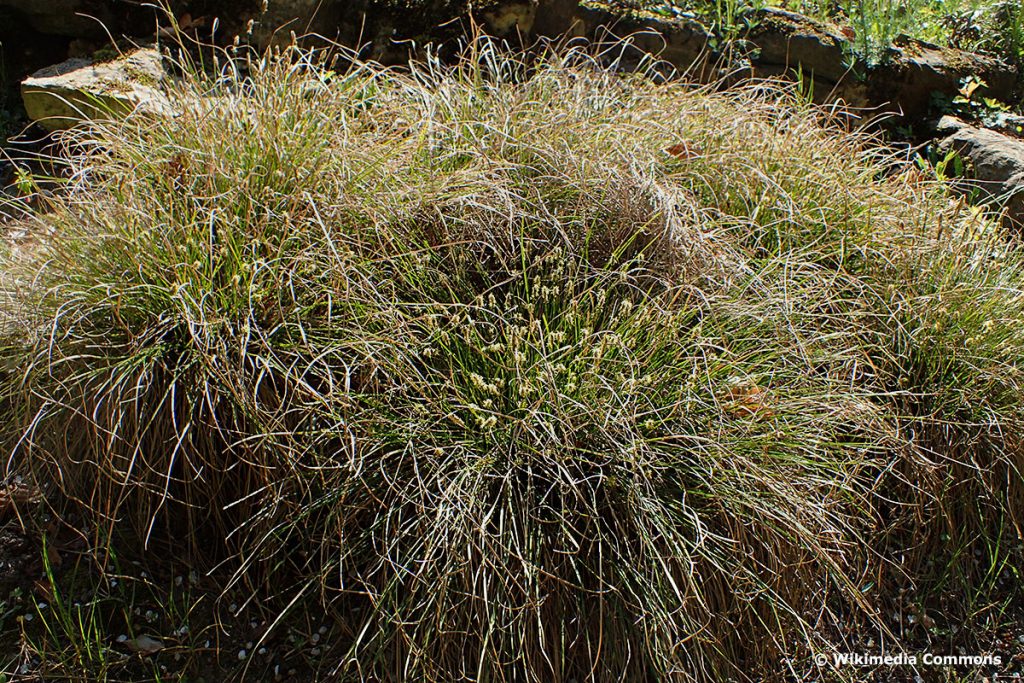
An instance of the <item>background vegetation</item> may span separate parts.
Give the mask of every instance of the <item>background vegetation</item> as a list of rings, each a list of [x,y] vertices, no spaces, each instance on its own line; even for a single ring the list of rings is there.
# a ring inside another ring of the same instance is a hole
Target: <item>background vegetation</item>
[[[887,51],[898,37],[903,35],[941,45],[996,55],[1013,65],[1024,64],[1024,8],[1017,2],[996,0],[784,0],[777,3],[754,0],[628,0],[622,3],[669,15],[690,13],[708,22],[720,36],[739,38],[756,20],[756,10],[774,6],[794,11],[847,29],[857,55],[870,63],[885,62]]]

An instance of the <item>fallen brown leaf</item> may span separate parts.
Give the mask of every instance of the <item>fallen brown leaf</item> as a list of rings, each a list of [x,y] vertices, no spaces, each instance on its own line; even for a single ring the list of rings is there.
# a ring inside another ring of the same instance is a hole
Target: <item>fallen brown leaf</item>
[[[699,157],[703,152],[701,148],[698,144],[691,142],[684,141],[668,147],[663,151],[667,154],[678,159],[691,159]]]
[[[767,396],[765,390],[756,385],[741,385],[729,389],[723,397],[725,403],[724,410],[733,417],[749,417],[753,416],[770,417],[774,415],[774,411],[767,403]]]

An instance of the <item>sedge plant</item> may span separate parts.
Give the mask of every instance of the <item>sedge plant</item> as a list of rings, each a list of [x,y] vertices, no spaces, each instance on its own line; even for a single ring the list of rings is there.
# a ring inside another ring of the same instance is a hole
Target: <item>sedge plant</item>
[[[39,244],[7,257],[11,323],[2,333],[0,390],[8,468],[30,477],[58,508],[82,515],[98,553],[114,538],[123,557],[170,545],[197,567],[226,569],[231,590],[244,590],[274,611],[270,631],[304,611],[328,611],[340,625],[325,651],[337,680],[780,680],[816,671],[809,655],[842,646],[852,623],[896,639],[879,615],[898,574],[926,589],[943,581],[923,563],[944,556],[934,540],[955,527],[1007,560],[1019,552],[1021,295],[1017,287],[1021,256],[988,219],[964,208],[913,169],[879,178],[891,160],[831,126],[805,101],[765,88],[723,94],[604,71],[578,51],[528,61],[483,42],[456,68],[429,61],[400,72],[357,62],[343,69],[298,48],[259,58],[230,58],[214,78],[189,72],[172,94],[178,115],[94,121],[71,133],[66,186],[47,200]],[[983,584],[950,553],[943,585]]]

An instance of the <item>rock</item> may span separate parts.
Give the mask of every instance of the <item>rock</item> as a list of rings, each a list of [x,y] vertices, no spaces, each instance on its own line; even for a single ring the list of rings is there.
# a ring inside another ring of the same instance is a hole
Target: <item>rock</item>
[[[656,17],[649,18],[642,22],[642,30],[635,34],[634,42],[642,49],[649,51],[674,67],[679,73],[696,80],[702,80],[708,63],[718,55],[712,48],[714,36],[704,25],[692,19],[682,17],[669,19]],[[650,39],[656,35],[655,41]]]
[[[154,654],[166,648],[163,642],[147,635],[141,635],[133,639],[123,641],[127,648],[133,652],[149,655]]]
[[[807,73],[798,67],[755,63],[746,68],[734,70],[726,82],[729,86],[766,81],[789,83],[795,83],[801,75],[803,80],[801,93],[817,105],[829,105],[837,103],[845,107],[867,112],[874,104],[868,99],[865,84],[855,77],[843,78],[837,82],[817,76],[812,79]]]
[[[580,14],[587,12],[586,8],[581,6],[580,0],[541,0],[538,4],[535,15],[534,24],[534,30],[537,35],[548,37],[560,36],[564,34],[575,35],[582,35],[585,31],[580,32],[579,27],[581,20]]]
[[[1008,101],[1015,86],[1017,76],[1012,68],[995,58],[938,46],[901,36],[889,52],[885,63],[872,71],[869,77],[869,91],[874,101],[888,102],[906,117],[916,117],[926,114],[936,94],[952,98],[957,95],[965,78],[973,76],[981,78],[987,84],[978,90],[978,95]]]
[[[1010,112],[997,112],[984,118],[986,127],[993,129],[1013,137],[1024,139],[1024,116]]]
[[[957,120],[947,121],[953,117],[943,117],[938,129],[955,132],[939,142],[938,151],[943,155],[952,150],[958,153],[967,164],[970,180],[958,182],[959,188],[966,193],[976,189],[980,194],[979,200],[1005,208],[1005,224],[1020,229],[1024,229],[1024,141],[990,130],[969,125]]]
[[[640,10],[625,11],[610,3],[593,0],[581,2],[573,9],[556,0],[551,3],[541,1],[537,19],[538,30],[551,31],[540,35],[555,37],[562,33],[579,38],[584,38],[596,46],[604,61],[624,70],[633,70],[648,62],[652,57],[660,62],[660,71],[673,73],[695,81],[705,80],[712,70],[710,66],[718,56],[713,47],[714,37],[710,30],[698,21],[685,16],[667,17],[657,13]]]
[[[1010,101],[1016,78],[1012,68],[993,58],[900,37],[883,65],[870,69],[852,58],[848,29],[779,9],[763,9],[748,15],[754,28],[732,47],[752,47],[752,63],[739,59],[725,65],[722,53],[735,56],[743,50],[721,50],[713,33],[691,15],[626,8],[637,5],[619,0],[265,0],[169,0],[179,22],[209,31],[218,16],[218,37],[227,43],[238,32],[257,48],[291,41],[291,35],[316,35],[359,49],[359,57],[389,64],[404,63],[428,42],[445,45],[435,53],[445,58],[458,52],[458,41],[470,34],[469,14],[489,34],[528,44],[536,37],[576,37],[588,39],[602,54],[604,61],[626,70],[648,63],[648,54],[662,61],[662,75],[681,75],[693,81],[713,81],[731,74],[733,80],[781,76],[791,79],[798,72],[812,81],[815,102],[843,101],[847,106],[895,111],[909,118],[920,118],[932,106],[934,93],[954,98],[966,76],[976,76],[987,82],[977,95]],[[6,49],[16,43],[19,23],[65,36],[61,56],[18,65],[14,82],[37,66],[70,56],[86,57],[95,44],[96,21],[77,16],[76,12],[110,19],[112,32],[130,27],[152,31],[159,14],[149,2],[113,3],[101,0],[0,0],[0,41]],[[135,84],[128,88],[132,107],[151,98]],[[34,97],[42,88],[26,91],[35,101],[32,118],[51,116]],[[69,72],[83,64],[68,62],[60,67]],[[616,38],[629,38],[629,45],[615,44]],[[39,43],[36,33],[25,44]],[[55,107],[53,96],[47,106]]]
[[[252,36],[256,45],[261,47],[290,41],[292,31],[299,36],[314,34],[350,45],[373,43],[372,50],[375,57],[391,52],[389,42],[414,40],[421,44],[427,40],[440,38],[457,31],[460,19],[468,18],[471,6],[476,21],[487,32],[500,38],[531,34],[538,9],[549,0],[391,0],[269,0],[266,11],[254,14],[255,26]],[[211,13],[225,17],[238,16],[237,9],[230,0],[219,0]],[[233,23],[227,22],[232,30],[237,30]]]
[[[109,62],[96,64],[84,59],[71,59],[55,66],[40,70],[22,82],[21,91],[26,112],[30,118],[46,130],[51,131],[71,128],[84,119],[122,116],[136,110],[154,113],[167,113],[171,111],[170,102],[161,87],[169,77],[163,67],[162,57],[156,49],[142,48]]]
[[[756,25],[747,38],[758,50],[756,61],[759,65],[785,67],[789,69],[799,69],[808,77],[824,79],[835,84],[851,77],[853,71],[850,44],[838,31],[825,24],[796,13],[775,9],[764,9],[753,15]]]
[[[949,115],[941,116],[939,121],[934,126],[934,132],[938,135],[944,137],[950,136],[964,128],[971,127],[968,123],[957,117]]]

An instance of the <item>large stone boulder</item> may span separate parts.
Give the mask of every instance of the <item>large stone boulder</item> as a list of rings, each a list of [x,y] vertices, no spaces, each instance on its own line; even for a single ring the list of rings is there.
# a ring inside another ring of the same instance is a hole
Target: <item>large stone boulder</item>
[[[901,36],[888,53],[884,63],[872,71],[869,77],[869,90],[873,100],[882,103],[887,102],[900,113],[911,118],[924,115],[931,106],[935,95],[951,98],[957,95],[965,78],[979,77],[986,83],[976,94],[1009,102],[1017,81],[1017,74],[1012,67],[993,57],[942,47]]]
[[[850,77],[854,70],[852,54],[849,43],[837,28],[796,13],[775,9],[764,9],[755,14],[753,19],[755,26],[747,37],[757,50],[756,60],[760,65],[799,69],[809,78],[824,79],[832,83],[837,83]]]
[[[563,6],[566,0],[265,0],[168,0],[166,6],[187,30],[197,32],[201,39],[209,42],[216,23],[216,39],[227,44],[238,34],[259,48],[290,42],[292,36],[319,36],[352,47],[369,48],[362,56],[406,61],[411,47],[468,33],[470,13],[478,25],[491,34],[502,37],[532,36],[537,13],[548,5]],[[166,27],[170,22],[158,2],[93,0],[0,0],[0,46],[4,49],[26,31],[41,36],[64,38],[64,53],[52,55],[51,64],[66,57],[68,41],[84,39],[104,41],[109,37],[153,35],[158,22]]]
[[[995,112],[985,117],[985,127],[989,128],[1019,139],[1024,139],[1024,115],[1005,111],[1001,112]]]
[[[1017,229],[1024,229],[1024,140],[1011,137],[995,131],[969,125],[957,119],[947,116],[940,120],[938,130],[948,135],[937,144],[941,155],[953,150],[966,162],[968,178],[957,181],[957,185],[963,192],[979,194],[977,199],[1005,209],[1005,223]]]
[[[818,102],[840,101],[854,107],[889,111],[913,120],[929,113],[936,94],[954,98],[966,77],[980,77],[986,84],[976,94],[1010,101],[1019,74],[998,59],[900,38],[882,65],[872,68],[854,58],[849,39],[851,29],[823,23],[792,12],[768,8],[749,15],[753,28],[736,46],[752,49],[724,49],[714,33],[692,16],[645,10],[622,0],[265,0],[171,0],[171,7],[183,26],[208,41],[217,16],[218,37],[225,42],[240,34],[258,48],[290,41],[293,33],[299,36],[318,35],[359,50],[359,57],[389,63],[404,63],[427,43],[442,44],[437,53],[444,58],[453,54],[475,25],[494,35],[529,45],[538,37],[581,37],[592,42],[608,63],[627,70],[649,62],[650,55],[660,60],[667,75],[682,75],[690,80],[730,82],[750,78],[789,78],[801,72]],[[64,52],[50,61],[29,60],[11,72],[17,79],[44,63],[57,62],[69,56],[70,36],[101,29],[99,23],[84,14],[109,21],[112,34],[133,25],[137,35],[152,33],[160,16],[152,3],[134,2],[114,3],[98,0],[0,0],[0,42],[9,50],[22,23],[36,30],[65,33]],[[22,20],[4,20],[4,11],[12,12]],[[628,38],[628,44],[616,43],[618,38]],[[29,44],[40,43],[34,35]]]
[[[23,81],[21,88],[26,113],[37,124],[49,131],[68,129],[85,119],[118,117],[134,111],[166,113],[171,111],[170,103],[162,88],[169,76],[164,69],[162,57],[156,49],[143,47],[109,62],[95,63],[85,59],[72,59],[39,71]]]
[[[374,38],[380,27],[400,39],[418,38],[472,12],[478,24],[499,37],[533,33],[535,21],[539,21],[538,31],[545,36],[563,32],[573,22],[580,1],[574,0],[306,0],[167,0],[167,5],[175,15],[206,19],[202,26],[209,28],[214,17],[218,18],[221,31],[229,40],[235,32],[244,32],[250,20],[254,22],[253,35],[259,46],[290,38],[291,31],[297,34],[318,33],[330,39],[339,35],[366,40]],[[0,17],[13,17],[5,25],[0,23],[0,37],[28,29],[41,34],[78,38],[100,38],[125,32],[138,36],[150,29],[161,14],[159,2],[138,0],[0,0]],[[618,3],[619,10],[629,3]]]
[[[804,93],[820,104],[840,102],[847,107],[868,109],[875,104],[868,98],[863,76],[867,68],[857,60],[849,40],[840,27],[781,9],[767,8],[754,13],[751,19],[753,27],[745,39],[747,46],[752,47],[750,62],[742,68],[732,70],[730,83],[765,79],[791,82],[799,78]]]
[[[604,0],[540,0],[534,24],[534,34],[539,37],[555,38],[566,37],[586,39],[605,62],[625,71],[655,64],[661,73],[695,81],[708,80],[715,71],[716,61],[720,55],[714,48],[714,35],[706,26],[688,16],[670,16],[640,9],[624,9],[623,4]]]

